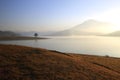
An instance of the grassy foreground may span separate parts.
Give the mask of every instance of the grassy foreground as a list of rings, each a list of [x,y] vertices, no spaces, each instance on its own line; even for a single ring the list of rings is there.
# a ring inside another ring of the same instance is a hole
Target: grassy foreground
[[[113,58],[107,57],[93,56],[73,54],[68,54],[55,51],[48,50],[39,48],[34,48],[21,46],[11,45],[0,45],[0,80],[120,80],[120,58]]]

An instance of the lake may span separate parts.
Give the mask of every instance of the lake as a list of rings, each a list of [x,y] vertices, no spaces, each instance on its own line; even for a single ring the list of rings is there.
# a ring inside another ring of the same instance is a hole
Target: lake
[[[110,37],[94,36],[84,36],[76,37],[72,36],[74,37],[50,37],[51,39],[34,40],[21,40],[5,41],[0,41],[0,44],[12,44],[21,45],[34,47],[43,48],[51,50],[55,50],[63,52],[71,53],[75,53],[94,55],[99,55],[103,56],[107,55],[115,57],[120,57],[120,37]]]

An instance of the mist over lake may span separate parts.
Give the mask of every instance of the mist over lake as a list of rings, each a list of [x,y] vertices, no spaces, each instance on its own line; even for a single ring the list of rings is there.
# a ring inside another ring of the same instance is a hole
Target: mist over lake
[[[76,37],[72,36],[74,37],[49,37],[50,39],[34,40],[21,40],[5,41],[0,41],[0,44],[10,44],[21,45],[33,47],[44,48],[52,50],[55,50],[63,52],[72,53],[76,53],[92,55],[97,55],[106,56],[106,55],[114,57],[120,57],[120,37],[110,37],[94,36],[84,36]]]

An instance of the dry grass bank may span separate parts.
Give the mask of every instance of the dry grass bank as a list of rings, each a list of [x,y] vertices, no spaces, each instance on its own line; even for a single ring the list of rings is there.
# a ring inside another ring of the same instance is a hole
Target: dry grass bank
[[[11,45],[0,45],[0,80],[120,80],[120,58],[112,58],[108,57],[92,56],[83,55],[71,54],[61,53],[56,51],[52,51],[44,49],[38,48],[34,48],[21,46]]]

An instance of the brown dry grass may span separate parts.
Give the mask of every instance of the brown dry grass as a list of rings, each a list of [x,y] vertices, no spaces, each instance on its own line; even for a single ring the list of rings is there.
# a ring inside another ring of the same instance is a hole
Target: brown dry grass
[[[51,51],[43,49],[34,48],[21,46],[11,45],[0,45],[0,80],[120,80],[120,59],[118,58],[103,57],[97,56],[90,56],[84,55],[70,54],[62,53],[55,51]]]

